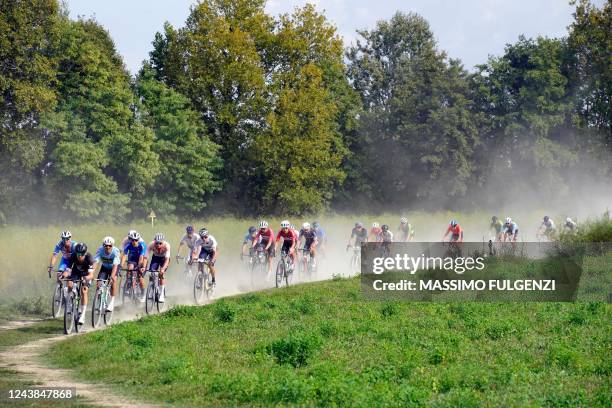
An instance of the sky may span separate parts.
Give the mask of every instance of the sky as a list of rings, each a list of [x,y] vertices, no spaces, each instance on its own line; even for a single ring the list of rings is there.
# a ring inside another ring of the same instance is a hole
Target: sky
[[[467,69],[473,69],[474,65],[485,62],[489,55],[502,55],[505,44],[515,42],[521,33],[531,37],[541,36],[556,37],[564,36],[572,20],[573,9],[566,0],[347,0],[310,0],[335,26],[347,45],[354,43],[358,36],[356,29],[373,29],[377,21],[388,19],[397,11],[418,13],[428,21],[441,49],[446,51],[451,58],[459,58]],[[175,27],[182,27],[195,0],[67,0],[71,18],[80,16],[93,17],[108,30],[130,73],[136,73],[148,55],[155,32],[162,30],[164,22],[168,21]],[[306,0],[268,0],[266,9],[269,14],[276,15],[292,11],[296,7],[306,4]],[[600,7],[604,0],[595,0]]]

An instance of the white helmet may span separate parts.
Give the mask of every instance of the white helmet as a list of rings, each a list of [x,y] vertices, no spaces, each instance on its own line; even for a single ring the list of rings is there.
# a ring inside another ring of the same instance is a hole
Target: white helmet
[[[509,217],[507,217],[506,220],[506,224],[508,224],[512,223],[512,219]]]
[[[373,228],[379,228],[379,224],[378,222],[374,222],[372,225]]]
[[[105,236],[103,240],[103,245],[108,245],[113,246],[115,244],[115,240],[110,236]]]
[[[289,228],[293,230],[295,230],[295,227],[292,223]]]
[[[283,220],[280,225],[281,225],[281,228],[289,228],[290,226],[290,222],[287,220]]]
[[[154,237],[154,241],[157,242],[163,242],[165,239],[164,235],[161,233],[156,233]]]
[[[408,221],[406,217],[402,217],[400,220],[401,224],[407,224]]]
[[[62,232],[60,236],[62,240],[63,239],[70,239],[72,236],[71,232],[68,230],[66,230]]]
[[[268,228],[268,222],[264,220],[261,220],[259,224],[259,228]]]
[[[304,222],[302,226],[303,229],[308,230],[310,229],[310,223],[306,222]]]
[[[128,238],[131,240],[140,240],[141,238],[140,234],[136,231],[135,230],[131,230],[128,235]]]
[[[573,222],[571,218],[569,217],[566,218],[566,223],[572,223]]]

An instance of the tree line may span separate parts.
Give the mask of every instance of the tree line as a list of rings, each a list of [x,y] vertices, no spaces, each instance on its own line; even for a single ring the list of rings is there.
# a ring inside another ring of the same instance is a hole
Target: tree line
[[[345,47],[333,24],[310,4],[274,18],[264,12],[265,0],[205,0],[193,6],[183,28],[166,25],[153,37],[151,54],[134,77],[129,74],[107,31],[93,19],[70,20],[66,9],[55,0],[0,0],[0,222],[66,219],[107,221],[140,218],[152,210],[162,217],[183,217],[214,213],[245,215],[284,213],[305,214],[327,209],[350,210],[382,206],[386,209],[414,207],[425,201],[441,207],[473,205],[475,194],[488,185],[516,180],[503,191],[511,197],[527,185],[544,193],[571,194],[568,176],[574,170],[602,180],[612,174],[611,83],[611,0],[599,8],[584,0],[575,3],[574,19],[565,38],[520,38],[499,56],[493,56],[470,72],[439,48],[427,21],[417,14],[399,12],[369,30],[359,31],[356,44]]]

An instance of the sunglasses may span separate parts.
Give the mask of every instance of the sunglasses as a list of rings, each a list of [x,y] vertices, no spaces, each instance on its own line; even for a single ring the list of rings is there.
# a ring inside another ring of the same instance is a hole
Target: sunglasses
[[[139,242],[139,240],[137,239],[131,239],[131,242]]]
[[[77,251],[76,255],[77,253],[77,256],[81,257],[85,256],[85,255],[84,251],[83,253],[78,253]]]
[[[112,248],[112,245],[104,245],[105,248]]]
[[[157,246],[160,246],[164,243],[162,242],[155,242],[156,247]]]

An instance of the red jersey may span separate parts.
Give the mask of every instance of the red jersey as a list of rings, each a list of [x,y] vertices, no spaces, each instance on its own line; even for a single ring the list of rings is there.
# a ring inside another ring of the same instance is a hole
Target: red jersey
[[[453,235],[458,236],[462,236],[462,230],[459,224],[458,224],[454,227],[453,227],[450,225],[449,224],[447,231],[447,235],[450,231],[452,234]]]
[[[293,230],[289,228],[287,231],[282,230],[284,229],[279,230],[279,231],[276,237],[276,240],[279,241],[281,237],[283,238],[284,242],[290,241],[291,242],[297,242],[298,237],[294,230]]]
[[[258,239],[261,238],[263,244],[266,244],[272,240],[274,236],[274,231],[270,228],[268,228],[262,232],[261,229],[259,229],[256,236],[254,240],[254,242],[259,242]]]

